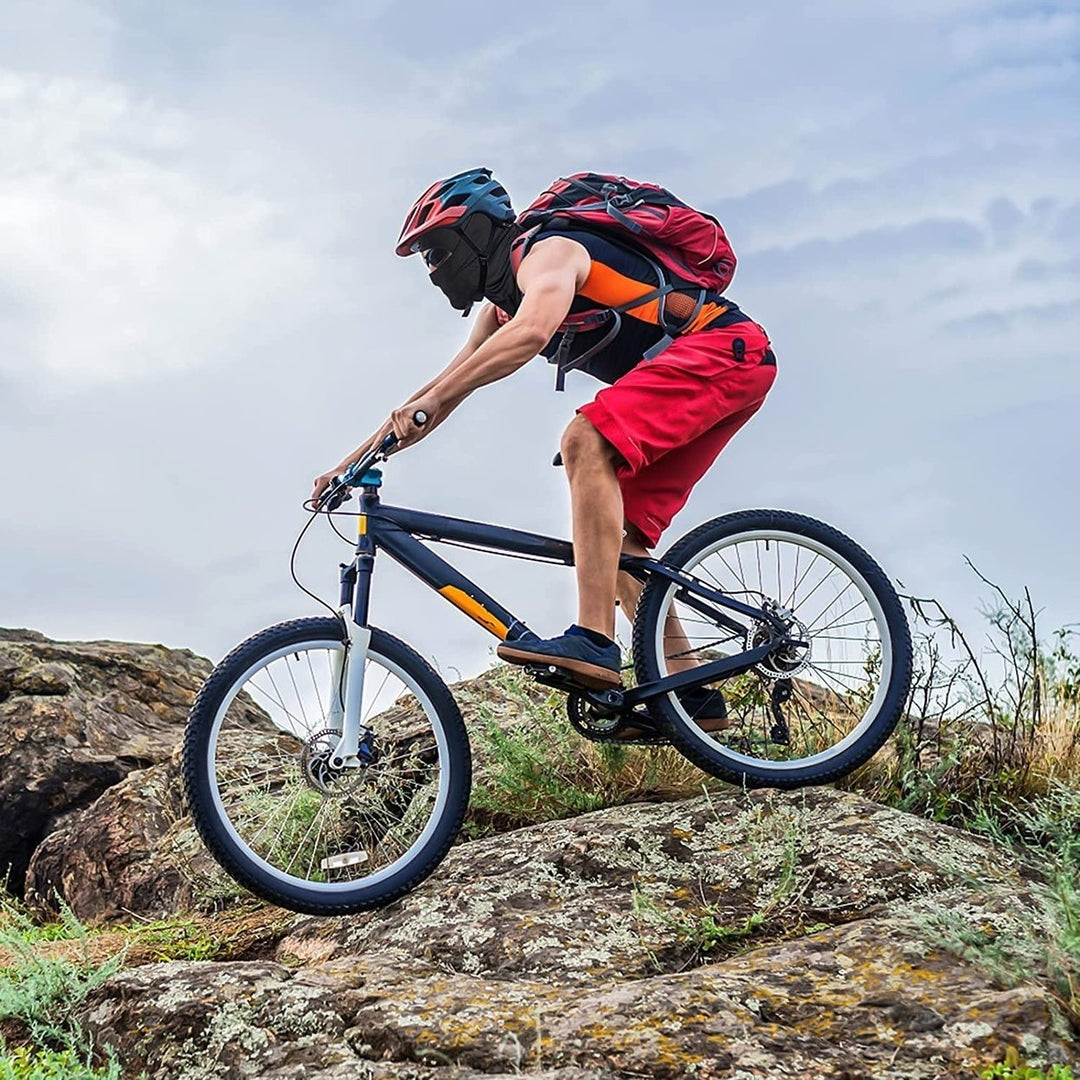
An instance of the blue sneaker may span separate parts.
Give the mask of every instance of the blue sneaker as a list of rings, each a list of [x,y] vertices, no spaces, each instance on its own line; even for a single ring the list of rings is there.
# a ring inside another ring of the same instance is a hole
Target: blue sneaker
[[[602,646],[593,640],[592,633],[573,625],[566,633],[553,639],[517,640],[511,643],[503,642],[496,650],[499,657],[508,662],[521,665],[551,665],[569,673],[582,685],[595,689],[611,689],[621,685],[621,651],[614,641]]]
[[[676,696],[693,721],[728,721],[728,716],[726,702],[721,692],[703,686],[676,691]],[[728,725],[707,725],[699,723],[703,729],[712,731],[725,729]]]

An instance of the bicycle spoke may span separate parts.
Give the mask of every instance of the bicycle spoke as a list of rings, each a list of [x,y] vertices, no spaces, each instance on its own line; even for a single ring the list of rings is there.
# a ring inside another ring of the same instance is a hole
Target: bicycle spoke
[[[276,705],[287,718],[295,723],[302,730],[309,735],[313,732],[306,728],[299,717],[295,716],[287,707],[281,699],[280,695],[276,698],[255,683],[252,683],[249,691],[256,691],[261,694],[269,701]],[[276,692],[278,690],[271,675],[267,672],[269,678]]]
[[[772,603],[794,615],[789,634],[799,645],[777,642],[776,650],[745,673],[712,682],[726,700],[730,727],[710,735],[694,726],[701,738],[750,760],[791,761],[828,753],[866,720],[881,678],[884,627],[869,600],[867,586],[823,548],[792,534],[748,535],[706,549],[678,568],[732,597],[742,589],[751,604]],[[720,624],[720,606],[714,616],[679,600],[672,585],[656,626],[662,625],[666,612],[678,617],[688,649],[667,644],[667,635],[657,630],[664,663],[690,656],[702,664],[723,647],[735,654],[750,646]],[[767,641],[767,624],[749,624],[746,641],[759,645]],[[698,710],[680,706],[677,694],[664,697],[692,723]],[[786,720],[786,729],[778,726],[778,715]]]
[[[273,736],[245,727],[250,709],[226,710],[219,721],[216,777],[223,807],[246,848],[281,876],[317,883],[348,882],[367,878],[399,863],[416,843],[438,802],[441,751],[421,696],[390,667],[370,655],[366,660],[361,736],[375,748],[375,762],[361,768],[330,769],[328,759],[336,741],[328,726],[323,683],[338,695],[331,683],[333,650],[299,649],[273,658],[251,673],[233,700],[255,699],[273,725]],[[398,704],[404,693],[411,695],[404,711]],[[317,729],[315,715],[321,716],[323,728]]]
[[[325,728],[327,721],[327,711],[323,704],[321,694],[319,690],[319,681],[316,677],[313,668],[310,654],[310,650],[305,650],[305,657],[313,686],[319,706],[320,714]]]
[[[838,620],[845,617],[857,608],[866,602],[860,597],[852,606],[839,615],[830,623],[820,628],[820,630],[830,629]],[[808,624],[807,629],[812,630],[818,619],[815,619],[812,623]],[[819,619],[827,612],[828,608],[826,611],[819,614],[817,618]]]
[[[365,713],[361,719],[361,723],[366,724],[371,712],[378,700],[386,684],[390,677],[391,673],[388,669],[384,676],[379,688],[368,707]]]
[[[293,672],[293,668],[286,658],[285,663],[286,669],[293,687],[294,693],[298,702],[304,724],[306,730],[310,731],[314,730],[308,722],[303,699],[296,684],[295,676]]]

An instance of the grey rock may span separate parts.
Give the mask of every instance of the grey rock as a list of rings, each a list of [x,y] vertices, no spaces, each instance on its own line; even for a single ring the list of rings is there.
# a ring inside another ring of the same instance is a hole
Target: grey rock
[[[0,879],[8,875],[11,890],[21,892],[32,852],[64,816],[84,808],[129,773],[169,758],[180,741],[187,711],[211,665],[191,652],[150,645],[109,642],[56,642],[32,631],[6,630],[0,633],[0,809],[6,825],[0,836]]]

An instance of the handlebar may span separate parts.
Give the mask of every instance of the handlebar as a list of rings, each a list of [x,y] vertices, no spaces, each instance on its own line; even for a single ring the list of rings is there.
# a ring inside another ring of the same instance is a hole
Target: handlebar
[[[350,489],[361,485],[363,477],[378,461],[385,460],[397,445],[399,441],[395,432],[389,432],[379,445],[353,464],[341,475],[334,478],[315,504],[315,510],[334,511],[352,496]],[[428,415],[422,410],[417,410],[411,418],[416,427],[422,427],[428,422]]]

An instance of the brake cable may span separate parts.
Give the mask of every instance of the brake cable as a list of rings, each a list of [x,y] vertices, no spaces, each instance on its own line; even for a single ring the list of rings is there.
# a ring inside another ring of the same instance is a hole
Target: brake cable
[[[363,475],[378,462],[386,459],[398,441],[396,434],[390,431],[383,439],[379,445],[350,466],[341,476],[334,477],[328,487],[317,500],[306,500],[303,505],[311,516],[298,535],[290,556],[290,573],[293,581],[301,591],[331,612],[336,618],[340,618],[340,612],[300,582],[296,570],[296,561],[299,548],[309,529],[319,515],[324,513],[337,535],[348,542],[348,538],[337,529],[331,518],[331,513],[351,496],[347,489],[360,485]],[[417,411],[412,419],[417,426],[423,426],[429,418],[421,411]]]

